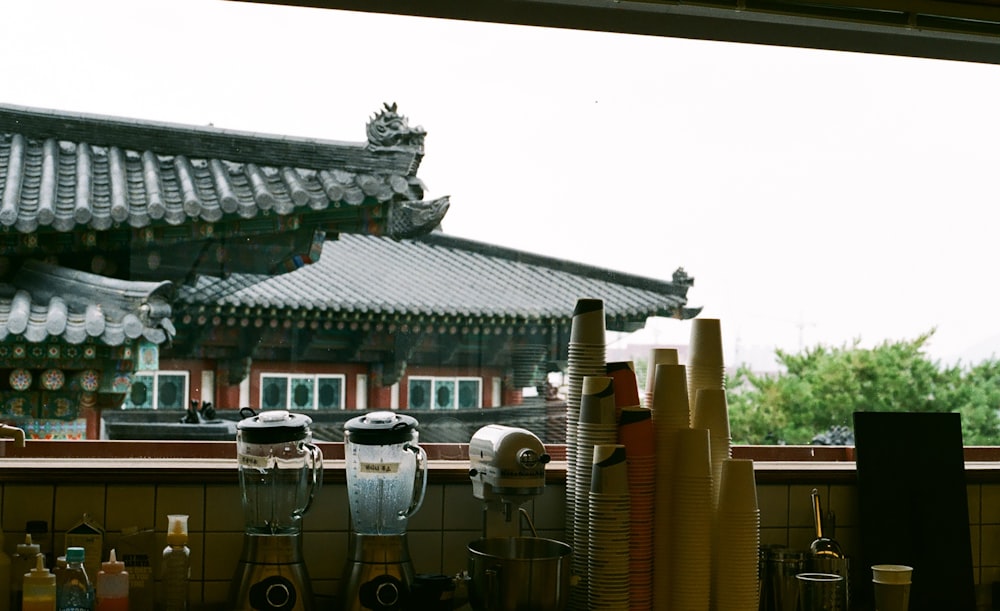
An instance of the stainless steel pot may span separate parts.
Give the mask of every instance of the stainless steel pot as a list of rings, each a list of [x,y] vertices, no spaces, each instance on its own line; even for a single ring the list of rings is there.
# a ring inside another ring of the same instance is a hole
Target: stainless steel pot
[[[469,557],[469,603],[475,611],[564,611],[568,606],[571,571],[571,546],[551,539],[528,537],[511,538],[487,538],[474,541],[468,545]]]

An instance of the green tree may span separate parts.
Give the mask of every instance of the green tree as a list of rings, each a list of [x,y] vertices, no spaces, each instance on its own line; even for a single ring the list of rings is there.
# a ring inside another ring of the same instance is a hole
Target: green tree
[[[727,382],[731,428],[734,444],[808,444],[818,435],[837,427],[851,427],[853,411],[961,412],[965,445],[997,445],[1000,441],[1000,363],[991,359],[969,368],[959,364],[947,367],[929,359],[923,348],[933,334],[932,330],[912,340],[888,341],[870,349],[861,348],[859,340],[840,347],[816,346],[798,354],[775,351],[783,370],[780,374],[755,374],[743,366]]]

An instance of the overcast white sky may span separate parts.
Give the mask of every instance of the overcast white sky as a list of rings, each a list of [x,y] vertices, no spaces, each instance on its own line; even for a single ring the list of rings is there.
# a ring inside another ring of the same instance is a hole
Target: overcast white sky
[[[908,339],[937,326],[930,352],[936,359],[977,358],[1000,352],[996,264],[1000,261],[1000,184],[996,181],[1000,134],[1000,66],[411,18],[205,0],[56,2],[39,0],[0,4],[5,60],[0,103],[362,142],[366,120],[386,102],[398,102],[400,111],[429,132],[421,175],[432,197],[453,196],[443,229],[452,234],[661,279],[682,265],[697,281],[688,298],[708,316],[722,319],[729,363],[758,346],[801,346]],[[686,337],[687,326],[668,320],[660,332],[664,342]]]

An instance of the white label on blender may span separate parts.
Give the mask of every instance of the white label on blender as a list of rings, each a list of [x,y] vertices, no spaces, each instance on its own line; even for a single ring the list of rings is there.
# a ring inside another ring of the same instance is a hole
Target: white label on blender
[[[397,473],[399,469],[399,463],[380,463],[360,462],[360,472],[363,473],[378,474]]]
[[[239,465],[245,467],[263,469],[268,468],[269,456],[257,456],[245,454],[239,454],[238,459]]]

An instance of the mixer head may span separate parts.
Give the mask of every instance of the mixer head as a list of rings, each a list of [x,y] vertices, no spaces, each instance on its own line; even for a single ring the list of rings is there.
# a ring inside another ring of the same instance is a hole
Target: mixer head
[[[551,459],[538,437],[526,429],[496,424],[481,427],[472,437],[469,448],[471,468],[470,473],[474,496],[488,502],[498,501],[517,507],[543,492],[545,483],[545,466]]]

